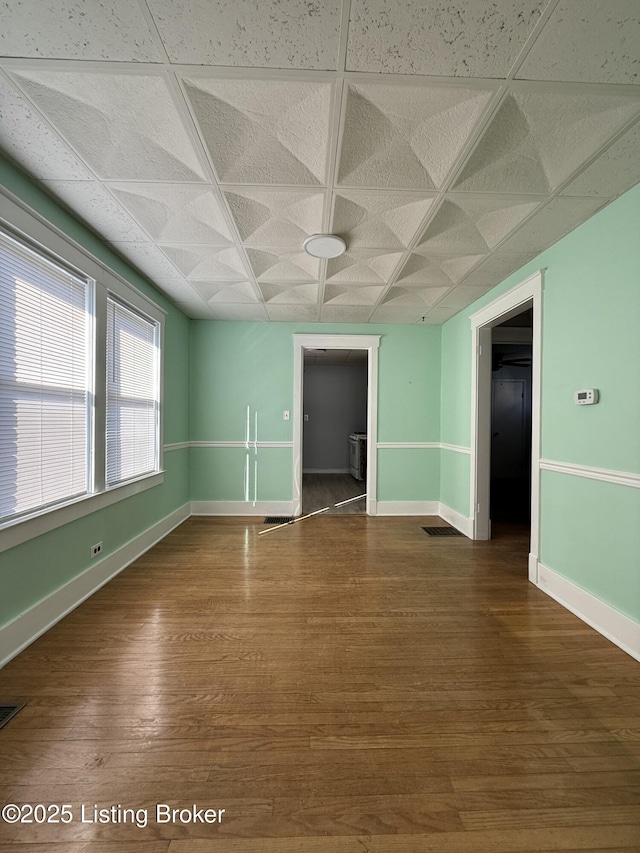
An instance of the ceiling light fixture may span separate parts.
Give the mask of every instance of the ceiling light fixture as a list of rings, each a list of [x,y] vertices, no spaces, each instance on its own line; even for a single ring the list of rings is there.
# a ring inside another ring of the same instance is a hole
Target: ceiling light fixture
[[[331,234],[318,234],[310,236],[304,240],[303,245],[305,251],[310,255],[316,258],[325,259],[330,259],[335,258],[343,254],[346,249],[346,243],[342,238]]]

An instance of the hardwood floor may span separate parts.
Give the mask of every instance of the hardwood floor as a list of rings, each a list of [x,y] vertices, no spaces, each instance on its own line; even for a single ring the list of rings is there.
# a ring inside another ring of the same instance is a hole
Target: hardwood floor
[[[316,474],[304,473],[302,483],[303,514],[310,513],[326,507],[330,508],[327,514],[333,515],[362,514],[366,513],[365,499],[366,481],[357,481],[349,474]],[[363,496],[358,500],[354,500],[339,507],[334,505],[359,496]]]
[[[0,671],[0,698],[22,697],[29,703],[0,733],[0,800],[5,804],[70,804],[74,819],[67,825],[0,823],[0,853],[414,853],[521,853],[525,851],[640,851],[640,669],[639,664],[526,581],[526,536],[516,528],[498,528],[492,542],[427,537],[419,527],[437,519],[319,516],[258,538],[259,520],[192,518]],[[156,804],[226,810],[219,824],[156,822]],[[148,824],[80,822],[80,812],[114,805],[148,812]]]

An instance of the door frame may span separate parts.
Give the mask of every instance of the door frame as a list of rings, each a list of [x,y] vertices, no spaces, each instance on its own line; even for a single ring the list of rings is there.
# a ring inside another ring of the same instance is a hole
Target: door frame
[[[299,516],[302,511],[303,435],[303,393],[304,371],[304,350],[308,348],[321,349],[351,349],[366,350],[368,355],[367,418],[367,444],[366,513],[370,515],[376,515],[377,473],[377,421],[378,385],[378,352],[381,335],[351,335],[293,334],[294,352],[294,395],[293,418],[293,516]]]
[[[471,316],[472,369],[471,402],[471,456],[470,499],[473,539],[486,540],[491,538],[490,519],[491,390],[492,370],[492,328],[519,313],[527,307],[533,307],[532,360],[532,403],[531,468],[531,530],[528,567],[529,581],[538,582],[540,489],[540,442],[541,430],[540,415],[542,351],[542,301],[545,272],[541,269]]]

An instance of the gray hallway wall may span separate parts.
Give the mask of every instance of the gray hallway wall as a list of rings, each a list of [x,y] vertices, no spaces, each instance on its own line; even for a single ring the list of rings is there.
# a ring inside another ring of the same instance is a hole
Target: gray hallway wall
[[[304,414],[309,418],[304,423],[303,454],[303,471],[347,471],[349,466],[348,436],[351,432],[366,431],[367,399],[367,365],[306,365],[304,369],[303,406]]]

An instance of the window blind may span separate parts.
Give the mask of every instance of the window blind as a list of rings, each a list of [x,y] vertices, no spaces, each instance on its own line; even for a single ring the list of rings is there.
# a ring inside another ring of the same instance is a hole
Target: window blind
[[[89,487],[90,364],[89,349],[92,321],[88,306],[90,282],[79,278],[5,233],[0,232],[0,517],[1,521],[86,494]]]
[[[156,323],[109,297],[107,303],[107,388],[106,411],[106,484],[110,486],[157,470],[159,397],[158,378],[158,328]]]

